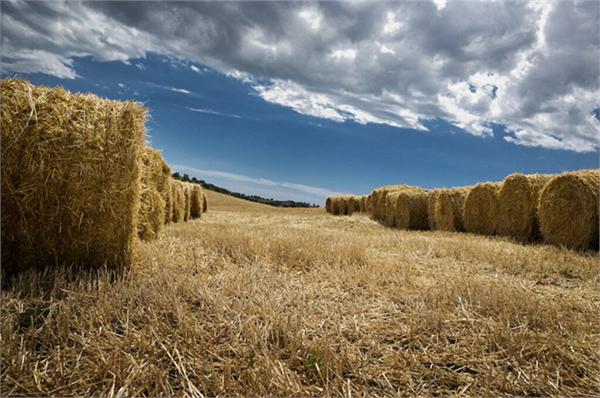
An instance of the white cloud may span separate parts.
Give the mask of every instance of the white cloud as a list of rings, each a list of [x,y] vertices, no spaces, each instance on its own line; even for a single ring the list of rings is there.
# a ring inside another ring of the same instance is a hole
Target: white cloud
[[[199,68],[192,64],[191,66],[190,64],[190,69],[197,73],[200,73],[201,72]]]
[[[189,110],[195,112],[209,114],[215,115],[222,116],[237,118],[241,118],[241,116],[234,114],[218,112],[210,109],[197,108],[191,107],[185,107]]]
[[[590,114],[600,106],[599,43],[597,39],[599,9],[596,1],[560,0],[544,2],[464,2],[435,0],[414,2],[323,2],[306,4],[293,2],[233,3],[84,2],[54,3],[3,2],[2,25],[2,70],[27,73],[42,72],[65,78],[77,78],[72,62],[75,57],[90,56],[100,61],[124,61],[144,57],[150,51],[202,65],[252,84],[262,99],[288,107],[300,113],[341,122],[351,120],[361,123],[383,123],[391,126],[424,129],[421,120],[443,118],[475,135],[490,135],[489,123],[503,124],[511,133],[507,139],[515,144],[581,151],[594,151],[600,146],[600,129]],[[189,94],[189,90],[172,88],[178,92]]]
[[[190,94],[192,93],[188,90],[180,88],[172,87],[168,87],[167,89],[171,91],[186,94]]]

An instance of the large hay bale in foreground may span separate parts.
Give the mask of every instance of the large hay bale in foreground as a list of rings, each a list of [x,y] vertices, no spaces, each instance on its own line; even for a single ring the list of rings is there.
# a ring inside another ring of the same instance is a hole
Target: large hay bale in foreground
[[[141,157],[142,164],[141,191],[141,204],[139,209],[138,226],[138,236],[143,240],[152,240],[157,238],[164,223],[165,218],[166,200],[170,194],[170,178],[171,170],[157,150],[149,147],[145,147],[142,152]]]
[[[467,232],[489,235],[495,234],[497,229],[498,215],[498,197],[501,187],[501,183],[488,183],[479,183],[469,191],[465,200],[463,212],[464,227]]]
[[[396,202],[394,222],[394,226],[401,229],[420,230],[428,230],[428,190],[414,188],[400,191],[393,194],[395,197]]]
[[[599,223],[598,215],[600,180],[600,170],[593,170],[585,170],[563,174],[555,177],[546,183],[541,192],[539,203],[539,211],[540,230],[545,241],[551,244],[560,245],[575,249],[598,249]]]
[[[435,208],[437,203],[437,199],[442,189],[435,189],[428,192],[428,225],[430,230],[437,230],[437,226],[435,216]]]
[[[455,188],[438,190],[436,198],[433,213],[434,225],[436,229],[443,231],[464,231],[463,209],[465,200],[471,188]]]
[[[555,176],[538,174],[532,175],[525,175],[519,173],[510,175],[506,178],[499,193],[498,234],[511,237],[521,241],[526,241],[535,238],[539,236],[538,206],[539,202],[539,195],[544,185]]]
[[[79,266],[121,268],[130,264],[137,230],[137,219],[140,202],[140,154],[144,146],[146,110],[134,102],[116,102],[85,94],[72,94],[61,88],[36,87],[24,80],[8,79],[0,83],[0,102],[2,146],[1,189],[2,221],[1,225],[2,247],[2,268],[6,275],[33,267],[40,268],[63,264]]]
[[[185,196],[183,183],[181,181],[173,179],[172,182],[173,213],[173,222],[178,223],[176,222],[184,221],[185,209]]]
[[[203,194],[202,187],[197,184],[192,184],[191,189],[190,217],[193,219],[200,218],[202,214],[203,210]]]

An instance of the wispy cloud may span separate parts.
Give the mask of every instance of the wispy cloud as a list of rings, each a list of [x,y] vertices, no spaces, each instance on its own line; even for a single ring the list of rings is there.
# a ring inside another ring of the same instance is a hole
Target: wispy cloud
[[[184,165],[175,164],[171,166],[177,171],[190,173],[199,178],[218,178],[238,182],[270,187],[282,188],[307,194],[316,198],[323,198],[335,195],[341,195],[341,193],[329,190],[324,188],[301,184],[288,182],[280,182],[262,178],[257,178],[239,174],[214,170],[199,169]]]
[[[216,111],[209,109],[186,107],[188,110],[201,113],[216,115],[221,116],[237,118],[241,118],[241,116],[236,114],[232,114],[224,113]]]
[[[168,90],[180,93],[189,94],[191,94],[191,91],[185,89],[173,87],[166,87]]]

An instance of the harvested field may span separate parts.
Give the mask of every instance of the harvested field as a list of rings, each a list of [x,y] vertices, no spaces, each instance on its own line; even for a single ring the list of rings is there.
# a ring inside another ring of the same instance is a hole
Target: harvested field
[[[49,278],[39,273],[26,274],[1,293],[0,320],[3,395],[84,395],[105,396],[118,393],[129,396],[237,395],[250,396],[395,396],[399,395],[544,396],[598,396],[600,369],[600,301],[597,253],[583,253],[546,245],[523,245],[504,238],[442,232],[408,231],[386,228],[364,216],[332,217],[320,209],[278,209],[206,191],[212,209],[199,220],[167,225],[157,240],[142,243],[131,271],[113,281],[110,273],[75,275],[68,270]]]

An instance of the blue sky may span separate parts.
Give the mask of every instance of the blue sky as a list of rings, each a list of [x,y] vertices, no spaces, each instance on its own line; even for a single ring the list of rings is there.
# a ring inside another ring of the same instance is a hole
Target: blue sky
[[[60,34],[54,44],[41,44],[39,39],[24,44],[32,48],[27,54],[10,46],[17,36],[10,30],[28,26],[28,34],[38,33],[46,15],[45,10],[33,9],[40,14],[38,22],[23,14],[32,5],[17,3],[3,15],[2,77],[19,75],[39,85],[60,85],[75,92],[91,92],[106,98],[140,101],[146,105],[151,115],[148,125],[150,144],[161,150],[174,169],[235,191],[275,198],[322,203],[326,195],[337,193],[365,194],[378,186],[403,183],[431,188],[468,185],[481,181],[499,180],[514,172],[533,173],[554,173],[576,169],[598,167],[598,121],[588,118],[579,122],[575,110],[590,114],[598,110],[598,79],[593,75],[587,80],[563,81],[562,85],[572,84],[571,90],[528,87],[541,77],[535,75],[517,87],[511,87],[504,76],[517,76],[515,69],[522,66],[486,66],[487,58],[498,58],[497,63],[508,62],[498,54],[480,54],[479,64],[466,79],[449,79],[443,89],[452,93],[447,97],[429,82],[422,82],[418,93],[399,100],[405,90],[414,92],[421,76],[409,77],[393,91],[372,89],[369,76],[396,81],[409,71],[415,74],[414,65],[395,65],[374,56],[366,67],[357,61],[361,48],[328,52],[335,60],[313,68],[308,64],[297,70],[285,59],[277,62],[251,54],[242,59],[207,52],[206,56],[186,50],[165,49],[155,44],[146,44],[144,49],[98,48],[112,42],[105,37],[101,45],[82,38],[60,44]],[[502,111],[495,101],[528,109],[534,102],[505,96],[513,92],[550,96],[543,110],[533,109],[522,115]],[[87,11],[102,15],[104,23],[109,16],[114,30],[131,28],[118,3],[115,8]],[[66,9],[52,10],[52,18],[68,26],[72,17]],[[392,42],[379,45],[381,54],[399,53],[402,49]],[[30,54],[35,52],[48,59],[41,65],[32,64]],[[218,20],[217,11],[201,9],[199,16]],[[336,72],[348,74],[348,79],[330,84],[328,79],[339,78]],[[580,93],[582,100],[574,109],[570,96]],[[372,60],[378,61],[400,77],[391,76]],[[535,40],[524,34],[524,46],[534,46]],[[471,67],[469,60],[457,59],[456,66]],[[573,128],[569,130],[563,114],[570,115]],[[296,55],[313,56],[309,45],[304,43],[306,53]],[[546,122],[561,129],[548,133]],[[390,12],[382,12],[385,20],[390,24]],[[262,34],[261,45],[266,46],[268,35]],[[253,21],[264,30],[265,20]],[[297,10],[288,8],[276,12],[292,13]],[[311,3],[326,16],[319,3]],[[548,42],[553,35],[546,33],[544,40]],[[487,70],[495,70],[494,81]],[[338,65],[340,59],[353,62]],[[314,28],[315,15],[308,29]]]

